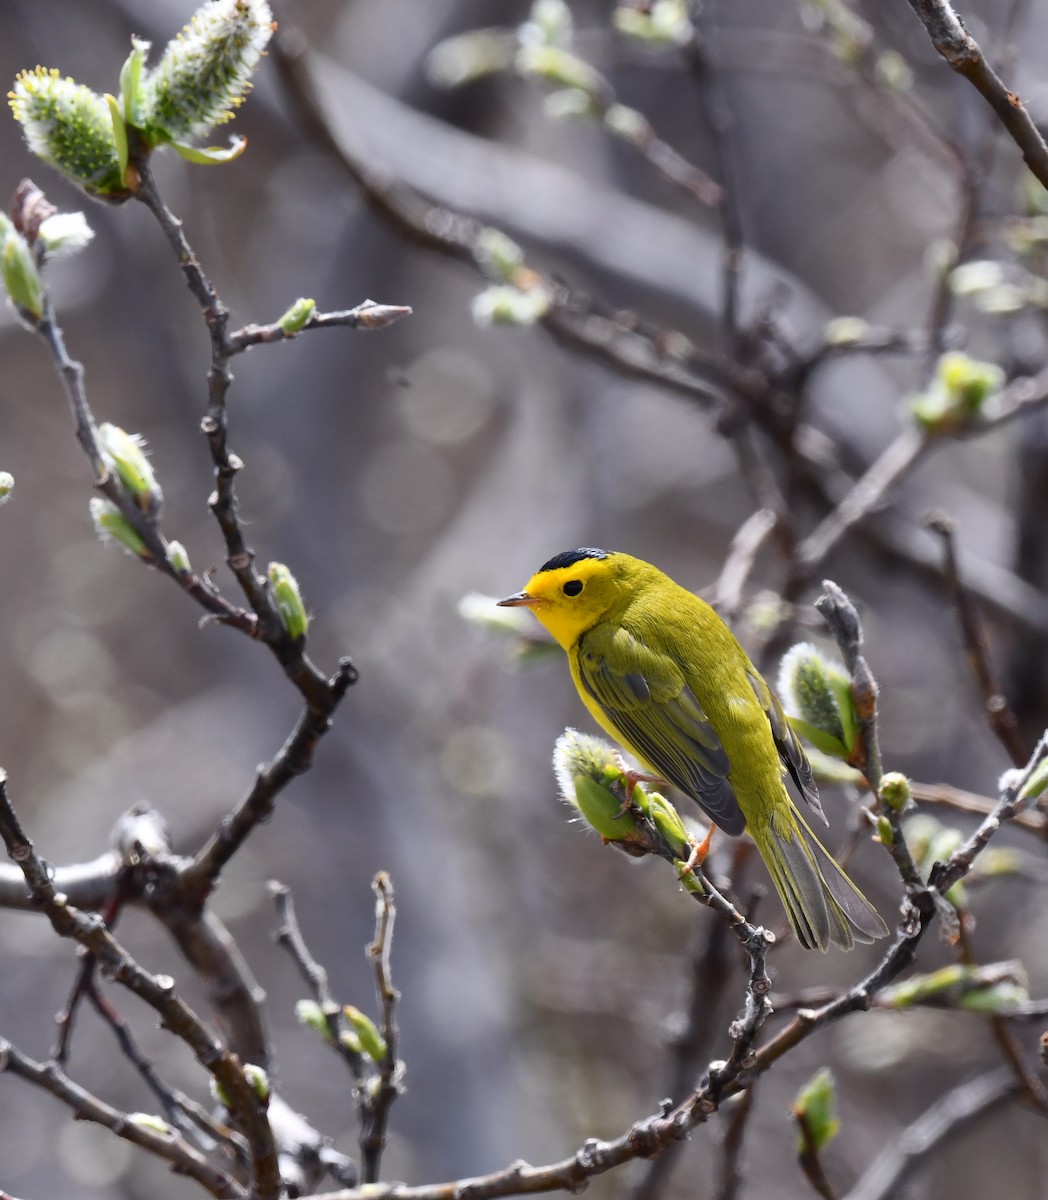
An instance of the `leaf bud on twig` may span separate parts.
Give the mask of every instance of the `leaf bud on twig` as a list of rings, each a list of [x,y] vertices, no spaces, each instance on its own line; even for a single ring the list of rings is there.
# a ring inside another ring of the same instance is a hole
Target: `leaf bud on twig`
[[[308,629],[309,618],[303,602],[297,581],[285,564],[271,561],[268,568],[268,579],[273,591],[273,597],[286,629],[291,638],[296,641],[305,637]]]
[[[144,512],[154,516],[159,513],[163,499],[161,490],[145,451],[145,441],[140,435],[130,434],[118,426],[105,422],[98,427],[98,445],[107,468],[117,476],[125,489]]]
[[[856,748],[858,727],[849,678],[842,668],[830,662],[810,643],[797,643],[785,654],[781,663],[778,681],[778,692],[793,728],[821,751],[834,757],[848,759]]]
[[[115,541],[131,553],[147,561],[152,561],[152,555],[139,535],[132,527],[116,505],[110,501],[101,497],[93,497],[90,501],[90,513],[100,539],[105,543]]]

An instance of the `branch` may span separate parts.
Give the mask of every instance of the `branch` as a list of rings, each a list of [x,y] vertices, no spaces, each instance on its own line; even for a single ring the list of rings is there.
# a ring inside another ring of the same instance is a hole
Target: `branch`
[[[214,1077],[227,1095],[230,1112],[243,1130],[250,1149],[254,1190],[259,1200],[278,1200],[282,1190],[274,1139],[266,1117],[265,1106],[246,1077],[241,1063],[217,1038],[176,993],[170,977],[154,975],[142,968],[110,934],[100,917],[83,913],[69,904],[67,897],[56,891],[48,869],[22,829],[7,795],[6,776],[0,771],[0,835],[12,860],[21,868],[36,905],[46,914],[58,936],[75,940],[97,958],[100,968],[116,981],[130,990],[158,1013],[161,1025],[183,1041],[192,1051],[200,1064]]]
[[[289,953],[309,987],[326,1020],[330,1037],[330,1043],[350,1069],[356,1080],[361,1080],[365,1074],[363,1056],[351,1047],[342,1036],[347,1027],[342,1007],[334,998],[330,989],[328,972],[311,954],[299,926],[290,888],[274,880],[269,882],[269,890],[276,906],[281,923],[274,935],[276,941]]]
[[[395,1014],[399,993],[392,983],[390,960],[396,912],[392,882],[386,872],[378,872],[372,884],[376,896],[375,915],[375,936],[366,953],[374,969],[376,994],[381,1014],[381,1032],[386,1045],[386,1055],[378,1065],[378,1086],[366,1088],[363,1105],[365,1124],[360,1141],[361,1145],[364,1183],[375,1183],[379,1178],[382,1156],[386,1142],[386,1132],[390,1109],[402,1091],[402,1066],[397,1060],[398,1032]]]
[[[40,1063],[20,1053],[10,1042],[0,1039],[0,1072],[7,1071],[49,1092],[70,1108],[78,1119],[91,1121],[109,1129],[118,1136],[139,1146],[158,1158],[169,1163],[175,1171],[193,1179],[218,1200],[244,1200],[249,1195],[227,1173],[213,1166],[170,1127],[165,1133],[156,1127],[157,1119],[146,1114],[128,1114],[117,1110],[69,1079],[56,1063]]]
[[[847,1195],[844,1200],[886,1200],[898,1194],[898,1189],[919,1164],[949,1138],[959,1133],[979,1118],[1014,1097],[1020,1088],[1009,1068],[999,1068],[961,1084],[943,1095],[916,1120],[898,1133],[875,1160]]]
[[[295,728],[275,758],[258,770],[254,784],[233,811],[223,819],[218,829],[197,853],[191,866],[183,872],[183,884],[201,903],[217,883],[221,871],[254,829],[272,813],[277,796],[292,779],[309,769],[316,746],[330,727],[332,715],[348,689],[358,678],[356,669],[348,658],[343,658],[333,679],[324,681],[324,698],[319,709],[310,705],[303,711]]]
[[[1015,714],[1009,706],[995,679],[984,632],[973,602],[961,579],[956,552],[955,525],[945,513],[936,512],[926,517],[926,525],[942,539],[945,578],[954,601],[967,660],[982,697],[985,714],[991,729],[1017,766],[1026,759]]]
[[[987,61],[979,45],[969,33],[948,0],[909,0],[910,7],[924,25],[935,48],[953,70],[968,79],[993,109],[1001,123],[1021,151],[1023,158],[1030,170],[1044,187],[1048,189],[1048,147],[1019,96],[1008,89]]]

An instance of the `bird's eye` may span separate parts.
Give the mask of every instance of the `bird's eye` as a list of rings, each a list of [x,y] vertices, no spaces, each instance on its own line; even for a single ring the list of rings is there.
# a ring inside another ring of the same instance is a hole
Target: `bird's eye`
[[[582,592],[584,586],[581,580],[570,580],[563,585],[563,590],[564,594],[570,597],[574,597],[578,595]]]

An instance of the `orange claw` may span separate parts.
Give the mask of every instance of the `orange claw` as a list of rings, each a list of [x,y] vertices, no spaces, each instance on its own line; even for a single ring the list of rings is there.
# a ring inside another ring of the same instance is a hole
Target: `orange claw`
[[[709,852],[716,827],[712,822],[707,834],[701,843],[692,843],[691,852],[685,864],[683,874],[688,874],[697,866],[702,866]]]

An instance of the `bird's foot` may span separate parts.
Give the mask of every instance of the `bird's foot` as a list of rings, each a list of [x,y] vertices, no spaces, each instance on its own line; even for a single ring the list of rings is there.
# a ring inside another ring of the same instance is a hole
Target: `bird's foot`
[[[616,817],[623,815],[631,808],[633,792],[637,784],[641,782],[656,784],[669,789],[670,783],[658,776],[637,771],[628,765],[621,753],[616,752],[615,757],[616,763],[624,775],[626,787],[626,797]]]
[[[709,852],[716,827],[712,822],[707,834],[701,842],[692,842],[690,854],[684,865],[683,875],[689,874],[694,868],[703,864]]]

